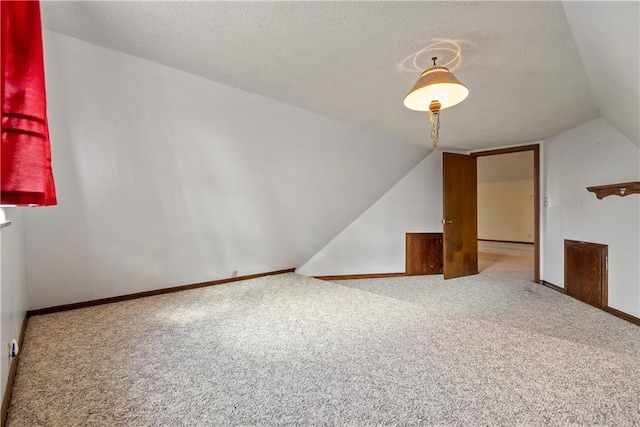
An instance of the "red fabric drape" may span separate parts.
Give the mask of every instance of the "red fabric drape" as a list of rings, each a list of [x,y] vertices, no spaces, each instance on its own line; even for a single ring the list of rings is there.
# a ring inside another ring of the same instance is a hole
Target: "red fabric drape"
[[[40,5],[38,1],[1,1],[1,89],[2,111],[1,142],[0,203],[14,205],[52,205],[57,204],[51,164],[51,156],[46,109],[46,101]]]

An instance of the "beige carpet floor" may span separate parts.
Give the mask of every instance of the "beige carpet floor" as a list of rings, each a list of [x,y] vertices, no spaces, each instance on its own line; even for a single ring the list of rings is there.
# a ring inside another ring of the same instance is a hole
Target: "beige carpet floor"
[[[8,426],[82,426],[377,425],[510,425],[531,426],[564,425],[640,426],[640,328],[537,284],[482,275],[445,281],[439,276],[430,276],[335,282],[323,282],[294,274],[287,274],[30,318],[8,415]]]

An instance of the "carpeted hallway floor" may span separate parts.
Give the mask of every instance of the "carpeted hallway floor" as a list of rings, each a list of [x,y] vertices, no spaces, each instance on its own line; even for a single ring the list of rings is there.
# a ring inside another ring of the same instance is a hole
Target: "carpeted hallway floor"
[[[640,328],[554,291],[532,283],[482,275],[443,282],[441,275],[328,283],[294,274],[288,274],[30,318],[8,416],[8,426],[191,426],[236,425],[609,425],[640,425]]]

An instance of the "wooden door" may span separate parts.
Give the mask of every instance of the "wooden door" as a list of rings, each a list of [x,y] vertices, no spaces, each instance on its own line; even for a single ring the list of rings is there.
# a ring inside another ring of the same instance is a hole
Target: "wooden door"
[[[476,157],[466,155],[450,153],[443,153],[443,244],[444,248],[443,271],[445,279],[478,274],[477,219],[477,166]]]
[[[607,245],[569,240],[565,240],[565,285],[566,293],[571,296],[586,303],[599,308],[606,308],[608,304],[607,269],[607,259],[608,249]]]
[[[405,271],[407,275],[417,275],[442,274],[443,256],[442,246],[443,240],[442,233],[406,233],[406,269]]]

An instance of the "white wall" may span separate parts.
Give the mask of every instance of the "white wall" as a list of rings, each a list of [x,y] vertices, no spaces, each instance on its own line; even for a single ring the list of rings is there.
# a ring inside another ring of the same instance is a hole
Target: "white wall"
[[[604,119],[598,118],[544,141],[544,186],[550,205],[544,210],[543,245],[544,267],[543,279],[559,286],[564,286],[564,239],[594,242],[609,245],[609,306],[635,316],[640,316],[640,239],[635,237],[640,235],[640,195],[631,195],[624,197],[610,196],[598,201],[593,193],[587,192],[586,187],[640,180],[640,161],[639,148],[608,124]]]
[[[347,227],[325,247],[295,272],[310,276],[405,272],[405,232],[442,232],[442,155],[440,151],[434,151],[367,210]]]
[[[0,376],[1,392],[0,396],[4,396],[10,365],[8,347],[13,339],[18,340],[26,309],[26,297],[23,224],[23,208],[6,208],[4,212],[0,208],[0,220],[5,217],[13,223],[11,225],[0,230],[0,257],[1,261],[0,274],[0,336]]]
[[[534,243],[534,184],[533,180],[512,180],[514,181],[478,182],[478,239],[524,242]]]
[[[54,172],[60,205],[26,212],[26,246],[28,301],[31,309],[228,277],[236,270],[242,275],[300,266],[425,157],[428,150],[275,101],[144,60],[50,32],[44,32],[48,101]]]

